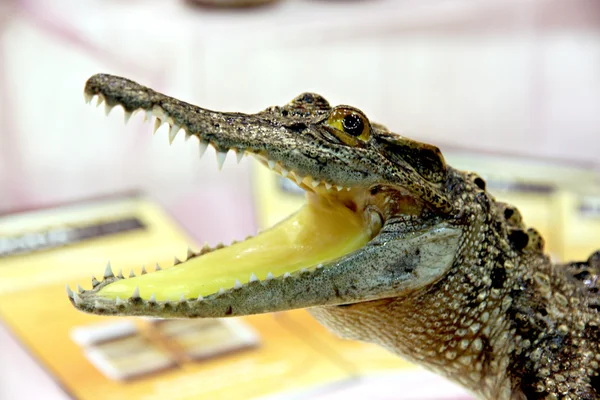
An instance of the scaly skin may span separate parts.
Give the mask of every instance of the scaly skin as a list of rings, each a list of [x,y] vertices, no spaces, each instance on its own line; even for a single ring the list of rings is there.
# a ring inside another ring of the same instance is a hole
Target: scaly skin
[[[71,302],[83,311],[106,315],[145,315],[163,317],[224,317],[307,307],[320,322],[343,337],[376,343],[403,357],[451,379],[484,399],[600,399],[600,327],[597,279],[600,268],[600,251],[584,262],[554,266],[544,252],[544,243],[537,231],[524,225],[517,209],[494,199],[479,176],[449,168],[436,147],[407,139],[369,121],[360,110],[347,106],[332,107],[319,95],[306,93],[282,107],[273,107],[257,114],[223,113],[203,109],[166,96],[123,78],[97,74],[86,83],[85,93],[88,100],[97,95],[110,107],[121,104],[128,116],[140,109],[173,126],[170,135],[171,141],[180,129],[199,139],[203,149],[209,143],[219,152],[221,161],[228,150],[250,153],[276,172],[294,179],[307,193],[309,203],[320,202],[349,210],[363,220],[370,239],[364,246],[320,265],[278,276],[254,277],[212,294],[170,302],[150,297],[148,277],[160,271],[130,279],[138,286],[129,299],[111,298],[102,290],[126,281],[107,267],[103,282],[94,281],[92,290],[75,293],[67,289]],[[216,249],[205,249],[199,253],[189,252],[187,261],[171,268],[179,268]]]

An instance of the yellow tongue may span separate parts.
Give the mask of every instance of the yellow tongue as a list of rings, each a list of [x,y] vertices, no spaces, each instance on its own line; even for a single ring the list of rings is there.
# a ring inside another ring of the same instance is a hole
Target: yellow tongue
[[[141,297],[147,299],[154,293],[157,300],[178,300],[182,294],[188,299],[215,293],[221,288],[228,289],[234,286],[236,279],[243,284],[248,282],[253,272],[259,280],[264,280],[270,271],[275,277],[304,268],[312,268],[345,255],[365,245],[369,239],[369,233],[361,217],[345,207],[310,202],[296,213],[268,230],[252,238],[190,260],[186,262],[164,270],[113,283],[100,290],[99,295],[108,298],[129,298],[136,287],[140,288]]]

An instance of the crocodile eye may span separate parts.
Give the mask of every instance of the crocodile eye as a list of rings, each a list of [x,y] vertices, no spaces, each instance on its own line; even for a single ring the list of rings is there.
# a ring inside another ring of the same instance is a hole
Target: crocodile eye
[[[349,145],[356,145],[359,143],[355,140],[367,141],[370,136],[370,126],[366,117],[358,110],[348,107],[343,106],[335,109],[330,115],[326,124],[335,129],[334,133],[344,142]]]
[[[356,114],[348,114],[343,118],[342,123],[343,128],[345,132],[353,136],[357,137],[361,135],[364,129],[364,123],[361,117]]]

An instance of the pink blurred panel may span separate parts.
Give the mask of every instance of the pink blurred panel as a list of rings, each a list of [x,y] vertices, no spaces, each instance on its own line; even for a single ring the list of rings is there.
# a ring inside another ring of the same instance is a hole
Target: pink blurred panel
[[[163,205],[200,242],[207,240],[213,242],[245,237],[255,229],[247,167],[230,168],[224,175],[217,176],[216,164],[197,160],[197,143],[177,143],[170,148],[163,131],[152,138],[150,125],[140,123],[141,116],[134,117],[128,127],[123,125],[121,108],[114,109],[108,119],[102,116],[104,110],[83,105],[82,90],[85,79],[95,72],[105,71],[133,77],[143,83],[168,93],[176,93],[177,89],[170,88],[164,77],[172,62],[168,57],[153,63],[133,57],[129,59],[97,44],[88,42],[86,37],[62,25],[54,25],[39,9],[32,15],[26,8],[13,15],[8,24],[4,25],[6,34],[1,45],[0,70],[0,101],[2,105],[0,147],[0,213],[42,207],[133,190],[142,190]],[[45,69],[37,67],[41,59]]]

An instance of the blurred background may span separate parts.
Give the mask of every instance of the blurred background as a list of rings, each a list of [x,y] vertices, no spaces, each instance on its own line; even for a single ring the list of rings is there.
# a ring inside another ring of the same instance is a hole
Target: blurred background
[[[97,71],[122,75],[170,95],[211,109],[250,112],[285,103],[303,91],[316,91],[335,104],[351,104],[398,133],[439,146],[452,166],[479,171],[496,197],[518,204],[528,224],[537,227],[544,235],[553,258],[560,260],[583,259],[600,246],[600,3],[596,0],[346,0],[282,0],[252,7],[209,6],[205,3],[232,3],[236,1],[118,0],[5,0],[0,3],[0,215],[140,189],[164,208],[199,243],[242,238],[269,222],[257,184],[262,175],[248,159],[238,165],[231,156],[220,173],[212,153],[198,160],[198,149],[180,135],[170,147],[165,129],[154,135],[138,114],[125,127],[120,107],[109,115],[84,104],[82,92],[86,79]]]

